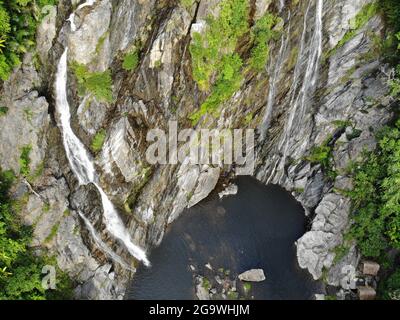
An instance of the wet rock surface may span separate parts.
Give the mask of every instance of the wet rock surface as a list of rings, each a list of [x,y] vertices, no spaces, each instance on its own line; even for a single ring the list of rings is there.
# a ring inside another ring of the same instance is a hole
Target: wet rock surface
[[[39,29],[37,51],[45,67],[40,73],[35,69],[33,54],[26,54],[24,62],[1,87],[0,105],[8,108],[7,114],[0,117],[0,167],[20,172],[21,148],[30,146],[30,172],[40,172],[42,177],[31,182],[31,190],[21,182],[17,196],[24,199],[23,219],[29,224],[35,224],[34,244],[45,247],[56,255],[59,266],[80,282],[76,297],[120,299],[130,273],[119,266],[110,267],[110,262],[92,242],[77,212],[78,208],[86,213],[99,230],[104,242],[110,241],[101,221],[98,195],[91,186],[79,187],[68,166],[56,122],[53,88],[54,68],[63,46],[67,44],[71,47],[70,62],[86,63],[91,71],[112,71],[114,99],[113,103],[85,102],[85,97],[78,94],[73,74],[69,75],[69,96],[74,130],[89,149],[92,138],[101,128],[107,132],[103,151],[94,155],[101,177],[101,184],[117,206],[135,242],[147,248],[161,243],[166,226],[176,220],[184,209],[195,205],[208,196],[229,168],[181,164],[149,167],[144,163],[147,130],[155,127],[166,128],[169,120],[178,120],[181,129],[190,126],[186,118],[205,100],[192,79],[189,46],[191,32],[204,30],[206,14],[218,15],[218,1],[199,1],[198,7],[187,8],[168,1],[117,1],[99,0],[94,6],[85,8],[77,13],[77,32],[68,36],[70,25],[63,20],[71,7],[71,1],[60,1],[57,10],[51,10]],[[313,220],[311,229],[297,242],[298,263],[316,278],[321,278],[323,269],[330,268],[329,283],[340,284],[340,264],[336,266],[334,248],[343,242],[343,234],[349,225],[350,201],[336,191],[352,188],[346,172],[347,165],[359,158],[363,148],[372,149],[375,145],[374,133],[391,119],[387,83],[389,71],[377,55],[365,60],[365,55],[373,50],[373,35],[380,35],[384,24],[378,16],[372,18],[353,38],[323,61],[322,55],[333,49],[351,27],[351,20],[369,0],[345,1],[323,1],[321,35],[321,58],[311,64],[312,50],[318,49],[318,0],[309,0],[292,7],[284,7],[280,14],[284,21],[282,37],[271,45],[271,57],[266,71],[245,80],[236,94],[222,107],[218,120],[203,120],[201,128],[226,128],[242,126],[247,115],[253,115],[249,128],[260,128],[267,134],[256,142],[257,166],[255,175],[260,182],[279,184],[295,194]],[[332,164],[339,175],[335,182],[330,181],[322,167],[306,160],[313,148],[329,139],[333,142]],[[124,55],[135,48],[140,42],[140,57],[137,68],[129,73],[121,67]],[[315,67],[317,80],[307,96],[298,96],[307,81],[307,67]],[[255,1],[255,15],[260,16],[267,10],[278,12],[278,6],[270,1]],[[341,262],[352,265],[359,263],[355,248]],[[347,122],[347,128],[338,133],[338,122]],[[272,81],[267,80],[276,74],[272,96]]]

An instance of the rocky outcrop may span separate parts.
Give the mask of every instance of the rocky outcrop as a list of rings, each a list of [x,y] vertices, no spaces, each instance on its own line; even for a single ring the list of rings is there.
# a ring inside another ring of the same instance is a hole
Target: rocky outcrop
[[[33,58],[31,54],[27,54],[21,68],[11,76],[9,80],[4,83],[0,103],[7,108],[7,113],[0,117],[0,125],[2,129],[0,131],[0,166],[4,169],[12,169],[15,173],[19,173],[20,169],[20,159],[23,147],[31,148],[29,170],[33,171],[37,166],[43,162],[47,143],[46,136],[46,132],[49,122],[48,110],[49,106],[46,98],[40,95],[38,90],[40,89],[41,81],[33,63]]]
[[[325,196],[315,211],[316,215],[313,222],[311,230],[298,240],[297,245],[297,254],[300,267],[308,269],[316,280],[321,278],[324,269],[328,269],[332,266],[335,256],[334,249],[343,243],[343,235],[348,225],[348,217],[350,210],[350,201],[341,195],[330,193]]]
[[[239,275],[238,277],[241,281],[252,282],[260,282],[265,281],[266,278],[263,270],[261,269],[251,269],[253,270],[249,270]]]

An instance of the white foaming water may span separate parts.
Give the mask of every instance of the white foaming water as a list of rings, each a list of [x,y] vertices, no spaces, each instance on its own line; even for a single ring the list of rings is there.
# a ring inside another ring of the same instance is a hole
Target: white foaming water
[[[64,52],[59,61],[56,78],[56,108],[60,116],[60,125],[62,133],[65,150],[72,170],[77,177],[80,184],[85,185],[92,183],[96,186],[101,196],[104,214],[105,224],[108,231],[117,239],[121,240],[132,256],[141,261],[147,266],[150,265],[144,250],[134,244],[131,240],[130,236],[118,214],[115,208],[101,187],[97,183],[97,177],[93,162],[83,144],[74,133],[71,127],[70,122],[71,117],[70,113],[70,109],[67,98],[67,67],[68,47],[66,47]],[[101,243],[96,235],[93,227],[87,219],[84,219],[85,223],[90,227],[91,233],[95,235],[97,243]],[[93,4],[97,1],[90,0],[79,6],[77,10]],[[75,13],[72,13],[68,20],[71,22],[71,29],[75,31],[74,17]],[[115,258],[115,254],[111,257]]]
[[[66,153],[72,170],[77,177],[81,185],[85,185],[95,180],[95,171],[94,166],[83,144],[76,136],[73,132],[70,123],[70,118],[71,118],[67,96],[66,88],[67,82],[67,60],[68,48],[66,48],[59,62],[56,79],[56,106],[60,116],[60,123],[62,128],[63,140]]]
[[[76,31],[75,16],[75,12],[76,12],[85,7],[90,6],[91,6],[96,3],[96,0],[89,0],[85,2],[78,6],[76,10],[70,16],[70,17],[66,20],[70,22],[71,26],[71,30],[72,32]]]
[[[310,43],[306,48],[305,41],[307,29],[307,18],[311,3],[311,0],[304,17],[304,24],[297,64],[296,65],[293,84],[291,91],[292,97],[291,96],[290,106],[294,106],[289,118],[285,138],[280,145],[286,144],[283,153],[283,157],[286,158],[287,156],[289,145],[289,141],[293,133],[293,122],[295,117],[301,119],[303,119],[305,112],[305,108],[307,104],[307,99],[314,92],[318,75],[320,60],[322,53],[322,31],[323,23],[322,19],[323,11],[323,0],[316,0],[316,7],[314,33]],[[304,77],[302,80],[302,86],[296,97],[296,95],[301,69],[304,59],[307,59],[306,69]]]
[[[284,10],[285,4],[285,0],[280,0],[279,3],[279,12],[282,12],[283,8]]]
[[[122,221],[119,217],[113,205],[107,196],[99,185],[95,184],[99,191],[101,195],[104,213],[105,223],[108,229],[115,237],[123,242],[131,255],[135,257],[139,260],[143,262],[147,266],[151,265],[146,256],[146,253],[139,247],[132,243],[130,236],[124,226]]]
[[[108,256],[114,261],[118,263],[126,269],[130,270],[131,271],[135,271],[127,264],[105,244],[97,234],[96,231],[93,226],[87,218],[79,211],[78,212],[79,216],[81,217],[89,231],[97,246]]]

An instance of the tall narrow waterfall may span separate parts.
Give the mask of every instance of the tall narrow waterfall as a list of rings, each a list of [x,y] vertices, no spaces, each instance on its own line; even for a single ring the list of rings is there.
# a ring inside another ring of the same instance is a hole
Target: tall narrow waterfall
[[[288,17],[289,25],[287,29],[286,36],[284,33],[281,38],[281,44],[279,52],[277,61],[271,61],[272,69],[271,81],[270,81],[268,97],[266,109],[264,117],[262,122],[258,129],[260,133],[261,139],[265,139],[267,132],[269,128],[273,109],[275,104],[276,90],[277,85],[284,61],[285,53],[287,49],[290,38],[290,33],[291,27],[290,22],[291,14],[289,10]]]
[[[297,63],[295,68],[293,84],[291,90],[290,107],[294,110],[291,110],[288,121],[285,138],[282,141],[281,147],[284,145],[283,155],[286,159],[289,149],[289,142],[295,134],[293,125],[294,119],[303,119],[309,100],[315,92],[316,84],[318,77],[320,63],[322,52],[322,39],[323,23],[322,19],[323,11],[323,0],[316,0],[315,11],[314,32],[309,43],[306,46],[306,35],[308,27],[307,19],[312,1],[310,2],[304,17],[304,26]],[[306,59],[306,68],[303,79],[299,79],[302,73],[302,65]],[[298,92],[298,83],[301,83],[301,87]]]
[[[104,214],[104,221],[107,229],[111,235],[123,243],[132,256],[141,261],[146,265],[150,265],[144,250],[137,246],[133,243],[129,234],[115,208],[102,188],[98,185],[98,177],[94,167],[93,161],[82,143],[74,133],[71,127],[70,120],[70,109],[67,98],[67,72],[68,48],[67,46],[59,62],[56,77],[56,108],[60,116],[60,121],[59,125],[62,132],[64,147],[72,170],[81,185],[85,185],[92,183],[96,186],[101,196]],[[75,13],[72,13],[68,20],[71,22],[71,30],[75,32],[76,28],[74,21]],[[95,0],[90,0],[79,6],[77,10],[95,3]],[[84,218],[85,223],[90,225],[90,222]],[[91,233],[93,234],[94,227]]]
[[[283,8],[284,10],[285,4],[285,0],[279,0],[279,12],[282,12]]]

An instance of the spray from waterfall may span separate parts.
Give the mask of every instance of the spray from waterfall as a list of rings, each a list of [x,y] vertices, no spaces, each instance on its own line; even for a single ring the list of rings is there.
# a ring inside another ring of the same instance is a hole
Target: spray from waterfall
[[[141,261],[148,267],[150,264],[144,251],[133,243],[129,234],[115,208],[104,191],[97,182],[98,178],[94,166],[93,161],[83,144],[74,133],[70,123],[71,117],[69,104],[67,98],[67,71],[68,47],[66,47],[64,52],[59,61],[56,78],[56,108],[60,116],[60,125],[62,133],[63,142],[71,169],[78,179],[80,185],[94,184],[100,193],[104,214],[104,219],[106,228],[113,237],[121,241],[125,246],[132,256]],[[74,20],[75,13],[72,13],[68,20],[71,22],[71,30],[75,32],[76,28]],[[96,1],[90,0],[78,6],[77,10],[87,6],[93,5]],[[86,225],[90,225],[89,230],[91,230],[92,235],[95,234],[93,227],[87,219],[84,219]],[[100,246],[104,248],[99,241],[99,237],[96,236],[95,240]],[[111,255],[115,260],[115,254]],[[107,252],[109,256],[111,252]]]

